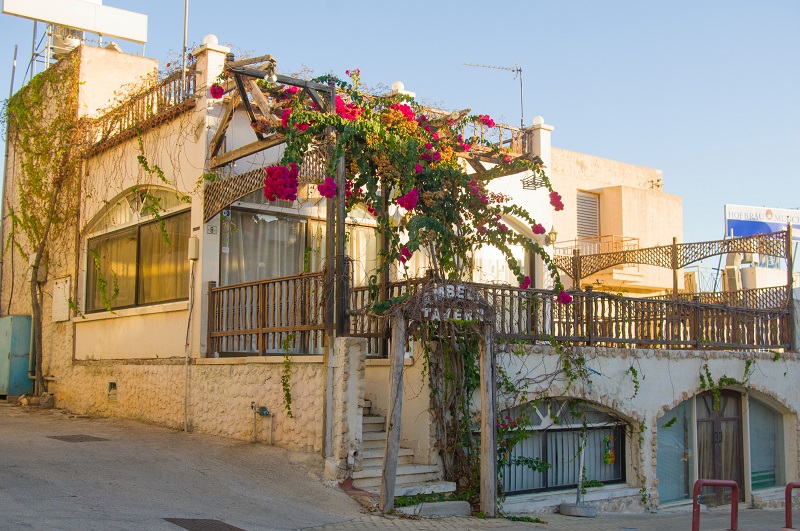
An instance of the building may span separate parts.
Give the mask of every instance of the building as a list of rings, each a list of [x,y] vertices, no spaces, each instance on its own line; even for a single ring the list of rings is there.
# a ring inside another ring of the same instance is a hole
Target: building
[[[132,418],[324,455],[331,477],[352,476],[361,488],[379,485],[385,417],[389,409],[389,361],[380,356],[387,323],[356,311],[347,332],[332,339],[324,321],[322,264],[326,257],[328,209],[311,182],[321,177],[312,157],[303,167],[299,202],[266,202],[262,194],[263,169],[279,159],[281,144],[256,138],[247,113],[258,111],[258,85],[250,85],[252,108],[208,96],[230,52],[210,36],[194,53],[187,92],[179,75],[136,88],[139,79],[156,68],[152,60],[84,46],[44,73],[49,105],[67,105],[78,116],[92,119],[92,139],[70,188],[75,207],[62,219],[37,282],[43,294],[42,374],[58,405],[79,413]],[[607,510],[637,510],[688,499],[694,478],[711,477],[737,479],[747,500],[770,500],[798,472],[796,354],[791,351],[791,306],[743,311],[657,301],[641,303],[612,294],[576,292],[574,305],[559,307],[553,293],[501,285],[510,275],[489,249],[476,252],[475,270],[482,294],[498,308],[499,362],[512,374],[558,366],[560,355],[544,338],[552,336],[585,345],[574,347],[591,371],[574,386],[562,378],[527,384],[526,398],[502,396],[504,415],[531,417],[530,436],[513,450],[522,457],[539,457],[553,465],[549,472],[535,474],[516,466],[504,471],[508,510],[548,510],[569,496],[577,478],[575,456],[583,422],[567,414],[564,404],[578,398],[589,429],[586,467],[591,479],[607,484],[589,496]],[[567,253],[631,252],[681,239],[680,198],[662,193],[660,172],[552,148],[549,127],[539,118],[529,130],[505,129],[530,155],[542,158],[566,204],[576,210],[541,217],[550,237],[528,234]],[[420,352],[412,347],[407,358],[399,486],[442,479]],[[350,309],[363,310],[379,246],[368,213],[356,209],[348,217],[347,254],[355,258]],[[31,297],[26,278],[32,248],[7,215],[2,230],[20,238],[3,259],[1,302],[4,315],[30,313]],[[640,295],[668,291],[675,279],[663,270],[626,266],[582,279],[581,286]],[[518,174],[495,180],[493,188],[534,210],[549,213],[547,192],[528,188]],[[11,130],[4,196],[15,213],[23,208],[19,190],[25,149]],[[537,288],[548,288],[540,260],[519,256]],[[66,88],[78,99],[55,97],[71,64],[77,69]],[[116,92],[130,83],[118,105],[106,105]],[[509,227],[527,235],[531,229],[508,218]]]

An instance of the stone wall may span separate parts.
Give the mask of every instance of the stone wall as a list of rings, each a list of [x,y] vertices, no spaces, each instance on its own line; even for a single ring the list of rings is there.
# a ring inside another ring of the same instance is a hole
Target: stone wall
[[[226,359],[193,360],[189,368],[188,403],[188,422],[190,431],[198,431],[252,442],[254,435],[254,416],[251,404],[266,406],[271,413],[269,417],[255,417],[256,440],[296,451],[321,453],[323,436],[323,412],[324,372],[320,357],[295,357],[292,362],[290,381],[293,417],[289,417],[285,407],[281,382],[282,358]],[[182,359],[167,360],[109,361],[76,361],[72,368],[50,385],[56,396],[56,406],[80,414],[129,418],[180,429],[184,428],[184,398],[186,367]],[[115,383],[116,392],[109,394],[109,383]]]

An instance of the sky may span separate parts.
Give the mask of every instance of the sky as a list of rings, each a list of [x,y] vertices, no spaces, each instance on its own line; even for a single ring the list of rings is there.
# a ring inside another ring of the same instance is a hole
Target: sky
[[[308,68],[315,76],[331,72],[343,77],[346,69],[360,68],[365,86],[389,86],[398,79],[423,102],[447,109],[467,109],[516,126],[520,120],[520,86],[512,71],[465,66],[470,63],[523,69],[524,115],[527,126],[539,114],[554,128],[553,146],[662,170],[665,191],[683,197],[684,242],[714,240],[724,237],[723,204],[800,208],[798,156],[800,148],[800,2],[793,0],[737,1],[543,1],[539,0],[494,2],[409,0],[401,3],[350,0],[261,2],[189,0],[189,44],[199,45],[210,32],[239,55],[273,54],[281,73],[292,74]],[[103,4],[149,15],[146,55],[164,62],[179,58],[183,35],[183,2],[179,0],[104,0]],[[20,45],[14,90],[20,87],[30,56],[33,22],[0,14],[0,100],[9,94],[14,44]],[[117,40],[125,52],[140,53],[140,45]]]

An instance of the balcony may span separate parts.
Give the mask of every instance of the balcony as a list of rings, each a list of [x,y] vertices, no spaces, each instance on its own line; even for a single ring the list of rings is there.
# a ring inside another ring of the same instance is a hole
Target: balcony
[[[593,237],[581,238],[559,243],[554,245],[553,249],[555,256],[574,256],[576,249],[581,255],[600,254],[614,252],[627,251],[639,249],[639,238],[616,235],[603,235]]]

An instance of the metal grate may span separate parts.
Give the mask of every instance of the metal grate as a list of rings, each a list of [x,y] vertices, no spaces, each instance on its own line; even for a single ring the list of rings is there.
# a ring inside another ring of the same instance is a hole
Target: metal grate
[[[208,519],[169,518],[164,518],[165,521],[172,523],[178,526],[191,531],[244,531],[243,529],[230,525],[218,520]]]
[[[109,439],[102,438],[96,437],[90,435],[82,434],[78,434],[74,435],[48,436],[48,438],[59,440],[65,442],[72,442],[70,443],[82,442],[109,441]]]

